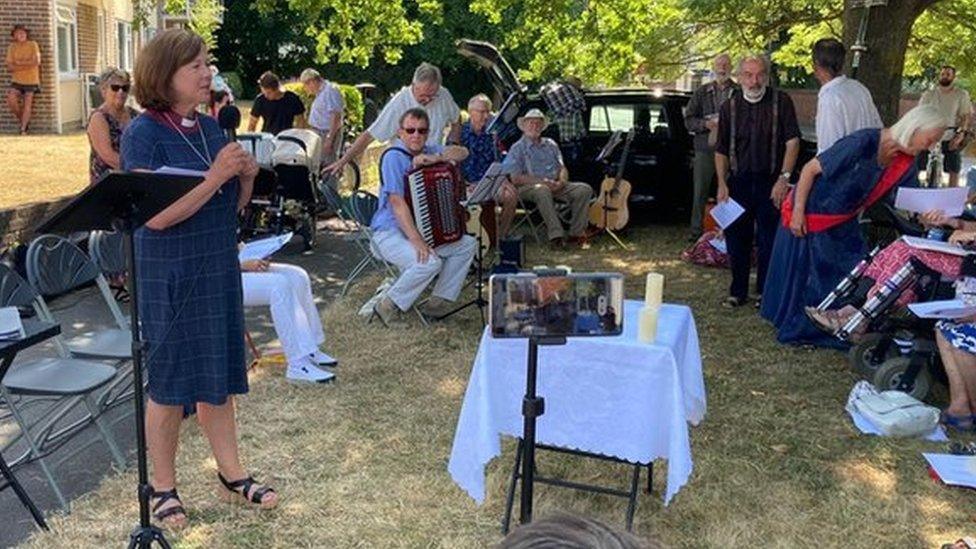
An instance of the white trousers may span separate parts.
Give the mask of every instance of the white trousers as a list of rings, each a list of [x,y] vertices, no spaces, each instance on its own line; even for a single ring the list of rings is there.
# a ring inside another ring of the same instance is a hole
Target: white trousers
[[[389,229],[376,232],[373,236],[373,251],[381,258],[397,266],[401,274],[387,292],[387,296],[403,311],[409,310],[429,283],[436,277],[439,277],[432,291],[432,295],[454,302],[460,293],[477,247],[477,240],[466,234],[458,241],[437,247],[425,263],[418,263],[416,250],[399,229]]]
[[[307,271],[297,266],[288,264],[272,263],[266,272],[242,272],[243,298],[244,306],[269,306],[275,330],[289,362],[314,353],[325,340],[321,319],[315,304]]]

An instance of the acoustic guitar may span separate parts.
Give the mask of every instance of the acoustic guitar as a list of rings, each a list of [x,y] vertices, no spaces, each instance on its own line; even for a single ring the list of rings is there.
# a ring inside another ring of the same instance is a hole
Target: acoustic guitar
[[[628,132],[615,176],[606,178],[602,181],[598,198],[591,208],[589,214],[590,223],[600,229],[608,228],[612,230],[620,230],[624,228],[629,220],[628,200],[631,193],[631,184],[622,178],[635,132],[633,128]]]

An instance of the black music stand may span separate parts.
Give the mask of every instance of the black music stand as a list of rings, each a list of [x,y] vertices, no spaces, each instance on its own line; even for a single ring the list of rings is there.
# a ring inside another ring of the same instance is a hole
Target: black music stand
[[[152,490],[148,482],[143,385],[143,345],[139,332],[137,277],[133,239],[135,230],[202,182],[203,177],[166,175],[136,172],[123,173],[112,171],[41,224],[36,231],[42,233],[116,229],[124,233],[129,272],[129,291],[131,296],[133,377],[137,444],[138,478],[138,495],[140,511],[140,524],[130,535],[129,548],[149,548],[154,541],[164,548],[170,547],[161,530],[150,523],[149,501]]]
[[[475,284],[477,295],[472,300],[460,305],[443,315],[435,318],[435,320],[443,320],[473,305],[478,306],[481,316],[482,324],[486,324],[484,308],[489,303],[484,297],[484,259],[481,230],[474,235],[478,243],[475,257],[476,275]],[[467,201],[462,204],[466,207],[475,204],[481,204],[493,200],[503,182],[509,177],[501,172],[501,164],[496,162],[490,166],[482,179],[471,193]]]

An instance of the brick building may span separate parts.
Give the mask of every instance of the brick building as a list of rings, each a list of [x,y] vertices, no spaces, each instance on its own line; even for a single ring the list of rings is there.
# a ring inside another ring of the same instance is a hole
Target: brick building
[[[35,98],[31,127],[31,133],[52,132],[60,133],[82,127],[90,109],[96,107],[101,100],[96,89],[93,93],[87,83],[108,66],[116,66],[131,70],[134,56],[141,38],[133,28],[133,9],[131,0],[0,0],[0,51],[4,56],[11,39],[10,32],[14,24],[23,24],[29,29],[30,38],[38,42],[41,52],[41,91]],[[16,130],[16,123],[5,107],[0,114],[0,132],[11,133]],[[11,76],[4,65],[0,70],[0,84],[6,92]]]

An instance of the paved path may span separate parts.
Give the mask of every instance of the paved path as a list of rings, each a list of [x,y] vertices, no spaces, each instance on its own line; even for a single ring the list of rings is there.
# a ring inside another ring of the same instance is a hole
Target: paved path
[[[348,272],[359,257],[359,250],[339,233],[322,231],[316,249],[308,255],[299,254],[299,246],[291,244],[275,257],[279,260],[298,264],[309,272],[320,309],[337,296]],[[66,498],[70,501],[96,488],[104,476],[112,472],[112,462],[106,446],[99,440],[54,469],[54,474]],[[86,289],[50,302],[63,327],[80,330],[90,327],[109,326],[112,321],[107,309],[94,289]],[[0,530],[0,547],[8,547],[23,541],[34,529],[33,520],[10,489],[0,492],[0,516],[4,525]],[[58,503],[36,463],[18,468],[15,473],[35,502],[46,513],[58,511]],[[113,429],[114,436],[124,447],[131,467],[135,467],[135,432],[130,401],[106,413],[108,421],[118,421]],[[246,309],[247,324],[256,344],[260,346],[275,339],[268,307]],[[96,427],[90,425],[49,458],[53,462],[97,437]],[[0,421],[0,445],[18,433],[17,425],[9,418]],[[26,352],[17,359],[43,356],[54,351],[49,345]],[[19,454],[19,444],[5,454],[9,460]],[[119,540],[120,545],[127,540]]]

